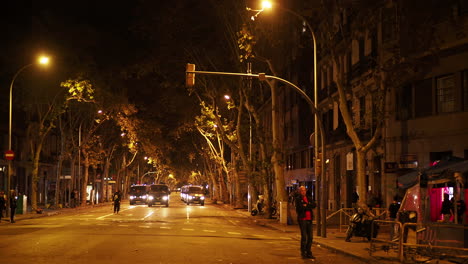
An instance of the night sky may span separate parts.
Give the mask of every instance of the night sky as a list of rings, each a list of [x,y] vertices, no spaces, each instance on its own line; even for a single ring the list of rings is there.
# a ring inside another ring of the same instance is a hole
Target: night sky
[[[1,39],[0,44],[0,131],[6,135],[8,110],[8,92],[10,83],[15,72],[23,66],[33,62],[40,53],[50,55],[52,63],[46,71],[31,67],[21,73],[16,80],[13,99],[15,118],[21,118],[22,95],[31,92],[32,87],[37,90],[59,87],[61,82],[79,76],[84,76],[92,81],[94,85],[124,96],[138,108],[138,118],[163,128],[158,140],[167,144],[183,144],[187,145],[187,141],[174,143],[174,132],[187,123],[193,123],[194,115],[198,113],[198,101],[188,93],[185,84],[185,64],[189,62],[209,61],[210,65],[228,71],[234,57],[226,51],[225,20],[233,21],[229,16],[238,16],[237,8],[245,11],[245,5],[238,0],[177,0],[165,1],[143,0],[121,1],[3,1],[0,8]],[[174,150],[181,147],[173,145]]]

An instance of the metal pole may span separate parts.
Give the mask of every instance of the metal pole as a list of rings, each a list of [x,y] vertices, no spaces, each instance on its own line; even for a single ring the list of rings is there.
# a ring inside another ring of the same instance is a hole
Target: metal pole
[[[297,86],[289,81],[278,77],[274,76],[267,75],[263,73],[256,74],[246,73],[248,74],[239,73],[223,72],[201,71],[192,71],[186,70],[186,74],[192,73],[196,74],[213,75],[238,76],[243,77],[255,77],[262,81],[268,79],[272,79],[277,80],[295,89],[295,91],[299,93],[306,100],[310,107],[313,114],[317,116],[318,112],[317,108],[315,104],[306,93]],[[325,136],[323,124],[319,118],[317,118],[317,123],[321,137],[322,155],[325,156]],[[322,169],[321,173],[322,177],[324,174],[325,162],[323,158],[321,159],[323,169]]]
[[[33,65],[32,63],[24,66],[17,71],[12,79],[12,80],[10,84],[9,103],[9,123],[8,146],[8,150],[12,150],[12,95],[13,87],[15,80],[20,73],[25,69]],[[12,175],[12,160],[8,160],[8,164],[7,185],[7,191],[6,212],[6,216],[9,216],[10,214],[9,210],[10,200],[11,179]]]
[[[82,124],[79,125],[78,144],[78,174],[77,185],[80,191],[78,193],[78,197],[75,197],[75,200],[78,200],[78,202],[81,206],[81,202],[82,188],[86,188],[86,186],[84,182],[83,185],[85,185],[85,187],[81,186],[80,187],[81,175],[81,126]]]

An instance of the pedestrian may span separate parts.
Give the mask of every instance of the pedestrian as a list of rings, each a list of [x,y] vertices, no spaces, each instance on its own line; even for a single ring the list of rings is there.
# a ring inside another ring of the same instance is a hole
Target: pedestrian
[[[14,218],[16,210],[17,204],[17,198],[15,190],[11,190],[10,193],[9,205],[10,207],[10,221],[11,223],[15,223]]]
[[[392,203],[389,205],[388,212],[389,217],[390,221],[396,221],[397,219],[397,214],[400,207],[400,203],[398,202],[398,198],[395,196],[393,199]],[[398,234],[399,229],[398,228],[398,224],[394,223],[396,224],[391,224],[393,225],[390,230],[390,240],[391,240],[395,239],[397,234]]]
[[[359,200],[359,196],[356,190],[356,188],[353,188],[353,193],[352,191],[351,199],[352,207],[356,209],[357,208],[357,204]]]
[[[450,222],[450,219],[453,214],[453,207],[452,203],[449,199],[449,194],[445,193],[444,194],[444,199],[442,203],[441,213],[443,216],[443,222]]]
[[[114,209],[114,213],[119,213],[120,209],[121,198],[121,194],[119,190],[118,190],[114,193],[113,197]]]
[[[311,195],[307,193],[305,186],[301,186],[299,189],[299,194],[296,198],[295,202],[298,221],[301,233],[301,240],[300,244],[301,254],[303,258],[316,259],[312,254],[311,249],[313,238],[313,222],[312,224],[313,216],[313,210],[316,206],[315,202],[312,199]]]
[[[458,198],[456,202],[457,210],[457,223],[460,224],[464,224],[464,216],[466,209],[466,205],[464,201],[465,200],[459,199],[460,195],[458,193],[457,198]]]
[[[6,201],[4,196],[4,192],[2,191],[0,191],[0,222],[1,224],[1,219],[3,216],[3,210],[7,209],[6,208],[5,203]]]

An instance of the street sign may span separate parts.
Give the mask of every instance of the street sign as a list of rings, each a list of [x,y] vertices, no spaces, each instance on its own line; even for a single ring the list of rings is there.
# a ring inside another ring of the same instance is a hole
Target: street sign
[[[13,160],[15,156],[14,151],[10,150],[6,150],[4,155],[6,160]]]

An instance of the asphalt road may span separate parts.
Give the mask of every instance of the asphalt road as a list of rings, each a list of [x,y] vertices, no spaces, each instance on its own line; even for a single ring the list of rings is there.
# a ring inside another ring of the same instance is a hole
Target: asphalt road
[[[0,262],[9,264],[22,263],[48,264],[55,263],[85,263],[89,264],[100,263],[155,263],[194,263],[270,263],[361,263],[354,259],[330,252],[326,249],[313,247],[316,260],[301,259],[299,249],[299,242],[294,234],[288,233],[257,225],[251,220],[230,209],[215,205],[186,205],[179,200],[178,193],[172,193],[170,207],[157,206],[149,207],[142,205],[130,206],[127,201],[122,203],[122,208],[119,214],[114,214],[110,206],[78,210],[71,213],[18,221],[14,225],[3,221],[0,225]]]

